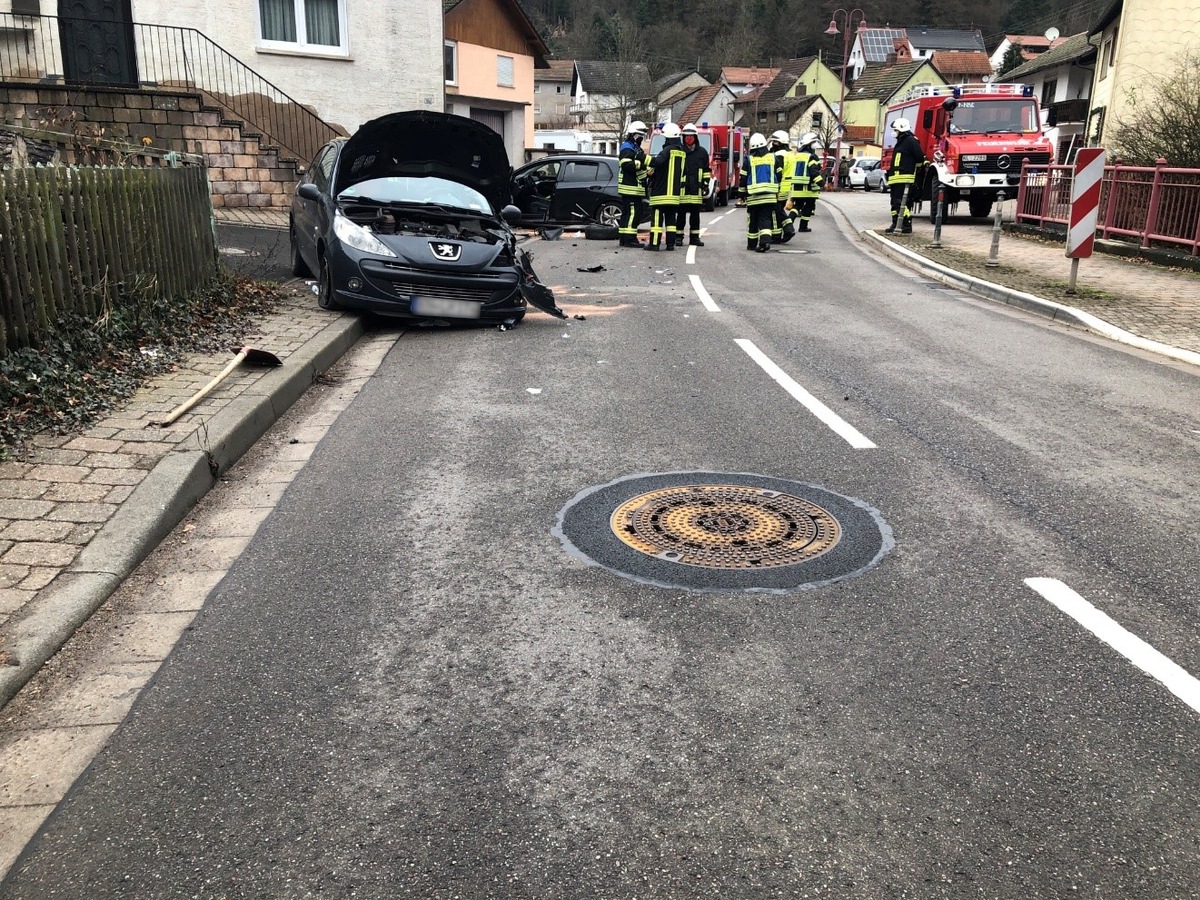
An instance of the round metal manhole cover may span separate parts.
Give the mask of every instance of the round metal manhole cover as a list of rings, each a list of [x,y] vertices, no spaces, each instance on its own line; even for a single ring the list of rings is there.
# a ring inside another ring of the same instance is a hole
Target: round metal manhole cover
[[[679,472],[630,476],[580,492],[561,512],[554,531],[570,554],[642,583],[701,591],[758,591],[779,593],[822,586],[861,574],[878,563],[894,544],[889,528],[877,511],[858,500],[810,484],[745,473]]]
[[[837,544],[841,531],[836,519],[824,508],[795,495],[746,486],[701,484],[662,489],[635,496],[618,507],[611,517],[611,529],[622,542],[643,553],[681,564],[721,569],[753,569],[792,565],[820,555]]]

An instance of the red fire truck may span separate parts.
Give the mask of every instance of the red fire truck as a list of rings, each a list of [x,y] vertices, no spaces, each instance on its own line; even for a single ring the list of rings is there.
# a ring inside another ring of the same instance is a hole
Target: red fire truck
[[[896,138],[890,124],[900,117],[908,120],[930,163],[922,197],[928,198],[931,217],[936,216],[936,201],[939,185],[944,188],[946,207],[966,200],[971,216],[987,216],[1002,190],[1008,199],[1015,197],[1023,160],[1028,159],[1031,164],[1046,165],[1053,161],[1053,145],[1042,133],[1038,104],[1031,85],[1011,84],[983,84],[951,86],[921,86],[912,88],[904,99],[889,107],[885,116],[883,140],[883,167],[888,168]]]
[[[700,143],[709,153],[712,176],[704,206],[708,210],[727,205],[731,199],[736,199],[741,157],[748,139],[741,129],[730,125],[711,125],[705,121],[696,124]],[[652,159],[664,145],[661,130],[663,122],[655,126],[647,155]]]

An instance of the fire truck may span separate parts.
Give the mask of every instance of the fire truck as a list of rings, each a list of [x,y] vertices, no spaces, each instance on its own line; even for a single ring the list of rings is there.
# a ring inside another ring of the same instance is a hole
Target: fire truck
[[[929,199],[930,216],[935,218],[938,187],[944,187],[946,207],[966,200],[971,217],[987,216],[1002,190],[1007,198],[1015,198],[1023,160],[1040,166],[1053,162],[1053,145],[1042,133],[1039,108],[1030,84],[983,84],[950,86],[917,86],[887,110],[884,126],[882,159],[885,170],[889,166],[896,136],[890,125],[898,118],[907,118],[930,164],[922,196]]]
[[[698,138],[702,146],[708,151],[712,176],[703,209],[709,210],[726,205],[736,197],[740,170],[741,156],[749,139],[740,129],[731,125],[711,125],[706,122],[697,123]],[[661,132],[662,122],[654,127],[648,154],[651,159],[661,150],[664,142]]]

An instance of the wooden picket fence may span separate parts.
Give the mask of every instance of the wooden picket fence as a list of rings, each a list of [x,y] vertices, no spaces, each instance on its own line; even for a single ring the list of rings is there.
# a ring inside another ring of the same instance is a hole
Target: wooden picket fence
[[[130,296],[179,298],[207,284],[217,274],[217,251],[208,181],[204,166],[149,168],[48,166],[11,168],[0,171],[0,316],[3,326],[0,357],[18,348],[39,346],[63,315],[75,313],[100,319],[115,306]]]

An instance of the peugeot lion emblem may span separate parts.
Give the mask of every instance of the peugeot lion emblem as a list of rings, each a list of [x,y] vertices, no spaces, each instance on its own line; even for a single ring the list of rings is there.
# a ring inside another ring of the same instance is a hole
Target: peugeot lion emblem
[[[433,253],[436,258],[443,261],[455,261],[459,259],[462,249],[458,244],[431,242],[430,246]]]
[[[998,167],[1003,170],[1007,170],[1011,164],[1011,158],[1007,155],[1001,155],[997,162]]]

